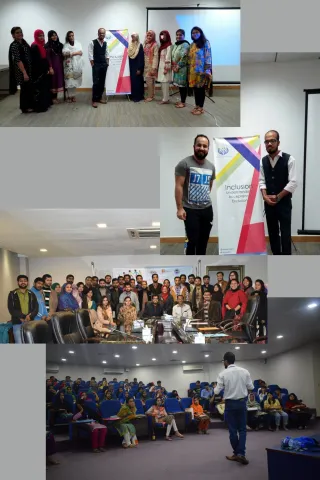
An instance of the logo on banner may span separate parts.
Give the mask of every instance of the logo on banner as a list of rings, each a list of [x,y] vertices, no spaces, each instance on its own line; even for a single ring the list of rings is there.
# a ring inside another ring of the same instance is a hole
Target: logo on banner
[[[107,33],[105,38],[107,39],[105,40],[110,40],[112,37],[113,36],[109,33]]]
[[[223,147],[219,147],[218,149],[218,153],[222,155],[226,155],[229,151],[229,149],[225,146]]]

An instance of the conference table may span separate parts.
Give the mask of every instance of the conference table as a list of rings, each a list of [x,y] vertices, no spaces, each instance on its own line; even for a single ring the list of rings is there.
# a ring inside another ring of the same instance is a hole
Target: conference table
[[[266,448],[267,452],[268,474],[268,480],[300,480],[307,479],[311,480],[320,478],[320,452],[298,452],[283,450],[279,445],[272,448]],[[320,434],[311,436],[320,442]]]

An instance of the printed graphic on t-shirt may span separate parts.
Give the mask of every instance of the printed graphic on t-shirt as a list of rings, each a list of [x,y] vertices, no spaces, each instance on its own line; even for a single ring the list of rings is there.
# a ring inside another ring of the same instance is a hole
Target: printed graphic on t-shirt
[[[210,184],[212,176],[212,170],[199,168],[195,167],[190,167],[189,174],[188,203],[196,205],[204,205],[210,203]]]

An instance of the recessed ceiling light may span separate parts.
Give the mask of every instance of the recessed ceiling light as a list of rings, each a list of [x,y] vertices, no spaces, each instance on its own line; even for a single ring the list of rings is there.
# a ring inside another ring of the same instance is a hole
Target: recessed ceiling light
[[[49,250],[45,249],[40,249],[40,252],[47,252]]]
[[[152,358],[152,361],[156,361],[156,358]]]
[[[264,350],[260,352],[263,354],[268,353],[266,352],[268,351]]]
[[[117,354],[114,355],[115,358],[119,358],[121,356]]]
[[[283,335],[279,335],[278,334],[277,339],[279,339],[283,338]]]
[[[187,362],[186,361],[182,361],[183,364]]]
[[[312,303],[308,305],[309,310],[310,309],[314,308],[318,306],[316,303]]]
[[[103,364],[106,364],[108,362],[106,361],[102,361]]]
[[[175,354],[179,353],[176,351],[171,352],[174,354]]]
[[[237,349],[237,350],[241,348],[238,346],[234,348]]]
[[[96,225],[98,226],[96,227],[101,228],[107,228],[107,224],[105,223],[100,223]]]
[[[69,354],[74,354],[74,351],[69,351]]]
[[[150,249],[155,249],[158,247],[156,245],[152,245],[151,244]]]
[[[64,358],[60,359],[64,362],[67,360]]]
[[[206,358],[209,357],[209,354],[206,354],[205,356]]]
[[[155,227],[160,227],[160,222],[152,222],[152,226]]]
[[[135,346],[132,346],[132,349],[137,349],[139,347]]]
[[[140,366],[140,364],[136,364],[136,366]]]

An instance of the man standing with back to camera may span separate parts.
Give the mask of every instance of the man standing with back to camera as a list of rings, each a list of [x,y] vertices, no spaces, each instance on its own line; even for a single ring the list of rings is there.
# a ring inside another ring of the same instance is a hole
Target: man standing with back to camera
[[[213,219],[213,215],[212,202],[210,196],[215,175],[215,168],[213,164],[206,159],[209,151],[209,138],[204,135],[200,134],[195,138],[194,145],[194,155],[186,158],[179,162],[175,169],[175,197],[177,209],[177,217],[185,223],[186,234],[188,241],[186,252],[187,255],[205,255],[212,225]]]
[[[248,393],[254,389],[250,374],[247,370],[234,365],[235,361],[235,356],[231,351],[224,354],[223,362],[226,370],[220,373],[217,380],[217,385],[214,389],[214,394],[217,395],[224,389],[224,393],[223,397],[225,401],[225,419],[228,426],[230,442],[233,449],[233,455],[225,457],[231,461],[235,461],[247,466],[249,462],[245,456],[246,450],[246,425],[247,415],[246,404]]]
[[[279,133],[275,130],[271,130],[266,133],[264,142],[268,155],[262,158],[262,162],[260,172],[260,179],[259,184],[264,202],[270,245],[273,255],[291,255],[291,228],[292,206],[292,196],[297,186],[296,161],[291,155],[283,152],[279,149],[280,142]],[[280,237],[279,234],[279,226],[280,228]]]

